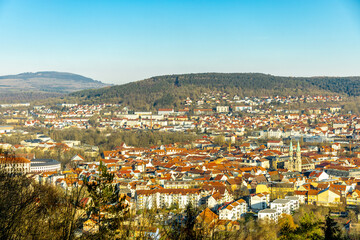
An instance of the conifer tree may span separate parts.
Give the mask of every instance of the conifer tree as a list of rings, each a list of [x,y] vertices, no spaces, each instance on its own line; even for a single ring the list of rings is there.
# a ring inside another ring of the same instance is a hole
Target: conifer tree
[[[124,203],[125,198],[119,196],[118,191],[115,185],[113,184],[114,174],[108,172],[106,167],[101,161],[98,170],[99,174],[96,178],[90,181],[85,178],[84,183],[87,189],[89,196],[91,199],[91,203],[87,210],[89,214],[90,218],[96,220],[99,230],[98,234],[103,237],[105,236],[109,237],[113,237],[117,231],[122,225],[123,220],[125,219],[128,213],[128,207]]]
[[[326,214],[325,225],[323,228],[325,237],[326,240],[338,240],[343,239],[341,230],[338,225],[336,221],[335,223],[335,220],[331,218],[330,213]]]

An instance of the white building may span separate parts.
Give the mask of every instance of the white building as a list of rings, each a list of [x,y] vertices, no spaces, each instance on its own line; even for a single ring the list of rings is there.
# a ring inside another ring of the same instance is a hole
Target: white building
[[[61,163],[53,159],[33,159],[35,160],[31,160],[30,168],[30,172],[39,172],[56,171],[60,171],[61,169]]]
[[[247,211],[247,204],[245,200],[241,199],[240,199],[229,204],[223,208],[219,210],[219,219],[222,220],[239,220]]]
[[[0,126],[0,134],[5,133],[9,133],[13,131],[14,130],[14,126]]]
[[[278,216],[280,216],[282,214],[291,214],[291,201],[287,199],[276,199],[270,204],[270,208],[277,211]]]
[[[295,211],[295,210],[299,209],[300,200],[299,197],[295,196],[285,196],[286,201],[287,200],[290,200],[290,206],[291,212]]]
[[[217,106],[216,108],[216,112],[221,113],[225,113],[229,112],[229,106]]]
[[[258,210],[266,209],[268,207],[270,199],[270,194],[268,193],[257,193],[259,194],[252,195],[250,198],[250,205],[251,209]]]
[[[30,172],[30,160],[27,159],[22,157],[6,157],[2,155],[0,155],[0,171],[5,171],[3,172],[11,173],[24,174]]]
[[[307,197],[307,191],[294,191],[294,196],[298,197],[300,205],[301,204],[305,204]]]
[[[143,209],[160,208],[169,207],[173,205],[177,205],[180,208],[184,209],[190,202],[194,206],[198,206],[202,204],[201,199],[202,201],[202,195],[200,189],[156,189],[152,190],[137,190],[135,194],[136,204],[137,209]]]
[[[170,115],[174,113],[174,109],[158,109],[158,115]]]
[[[250,106],[235,106],[233,110],[234,111],[244,111],[248,110],[251,111],[252,109],[252,107]]]
[[[277,128],[270,128],[268,131],[268,138],[277,138],[277,139],[282,137],[282,130]]]
[[[276,210],[274,209],[265,209],[260,211],[259,211],[258,215],[258,219],[269,221],[272,221],[277,222],[278,220],[278,215]]]

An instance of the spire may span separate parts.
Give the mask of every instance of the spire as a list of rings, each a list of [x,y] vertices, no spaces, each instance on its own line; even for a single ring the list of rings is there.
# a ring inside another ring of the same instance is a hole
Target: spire
[[[301,151],[300,145],[298,140],[297,144],[297,148],[296,151],[298,152],[302,152]]]
[[[289,151],[292,152],[293,152],[293,148],[292,141],[290,143]]]
[[[301,154],[301,150],[299,142],[297,144],[296,154],[295,167],[296,171],[301,172],[302,170],[302,165]]]

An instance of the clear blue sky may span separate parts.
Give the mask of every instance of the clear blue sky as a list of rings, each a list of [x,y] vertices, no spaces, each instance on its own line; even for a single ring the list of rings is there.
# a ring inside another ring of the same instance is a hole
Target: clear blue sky
[[[0,75],[49,70],[77,73],[105,82],[119,84],[142,79],[156,75],[198,72],[260,72],[288,76],[309,76],[330,75],[341,76],[360,75],[360,0],[239,0],[235,1],[215,0],[200,1],[194,0],[141,1],[101,0],[0,0]]]

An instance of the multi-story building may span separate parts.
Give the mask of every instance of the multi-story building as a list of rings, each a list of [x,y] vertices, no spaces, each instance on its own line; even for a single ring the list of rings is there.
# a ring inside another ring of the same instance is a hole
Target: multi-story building
[[[282,214],[291,214],[291,201],[287,199],[277,199],[270,203],[270,208],[276,210],[279,217]]]
[[[38,172],[55,171],[60,171],[61,169],[61,163],[53,159],[33,159],[35,160],[31,160],[30,171],[33,172]]]
[[[300,208],[299,207],[300,202],[299,197],[295,196],[286,196],[285,199],[290,201],[290,209],[292,213],[294,211]]]
[[[219,219],[222,220],[239,220],[247,211],[247,204],[245,200],[241,199],[236,201],[235,201],[227,205],[221,209],[219,211]]]
[[[349,205],[360,205],[360,191],[356,189],[350,193],[349,192],[346,196],[346,204]]]
[[[252,195],[251,194],[250,201],[250,205],[251,209],[256,210],[260,210],[265,209],[268,207],[270,199],[270,194],[265,192],[264,193],[260,193]]]
[[[27,159],[22,157],[8,156],[0,155],[0,171],[3,171],[7,173],[24,174],[30,172],[30,160]]]
[[[229,106],[217,106],[216,108],[216,112],[221,113],[225,113],[229,112]]]
[[[276,210],[274,209],[265,209],[260,211],[259,211],[258,215],[258,219],[268,221],[272,221],[277,222],[278,220],[278,215]]]
[[[173,205],[183,209],[190,203],[194,206],[198,206],[202,204],[202,195],[200,189],[155,189],[153,190],[140,190],[136,191],[135,196],[136,201],[137,209],[143,209],[160,208],[169,207]]]

